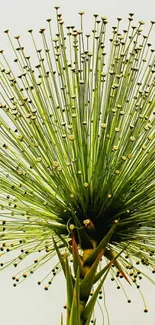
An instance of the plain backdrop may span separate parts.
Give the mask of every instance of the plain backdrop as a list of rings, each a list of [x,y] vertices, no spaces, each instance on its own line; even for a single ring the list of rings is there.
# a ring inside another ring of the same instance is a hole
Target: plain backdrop
[[[60,12],[63,14],[66,25],[74,25],[79,26],[79,20],[78,11],[83,10],[85,13],[85,20],[84,27],[86,31],[91,31],[92,27],[92,13],[98,13],[102,16],[107,16],[110,24],[115,24],[117,17],[123,17],[123,24],[127,23],[128,13],[135,13],[135,21],[144,20],[147,26],[150,20],[155,20],[155,0],[149,0],[145,1],[133,0],[128,1],[122,0],[111,0],[105,1],[97,0],[93,1],[83,0],[74,1],[68,0],[64,1],[36,0],[0,0],[0,49],[4,48],[8,57],[11,56],[5,34],[2,32],[6,29],[10,29],[12,36],[19,34],[22,36],[23,42],[28,48],[31,54],[31,49],[29,41],[28,29],[32,28],[37,32],[41,28],[46,26],[46,19],[50,17],[55,21],[55,5],[60,5],[61,9]],[[65,285],[63,275],[58,275],[47,293],[42,287],[37,285],[37,281],[47,273],[48,269],[42,274],[41,270],[36,274],[33,275],[16,288],[13,287],[11,278],[15,271],[12,267],[0,273],[0,325],[56,325],[60,324],[60,314],[65,303]],[[109,280],[106,284],[105,289],[105,293],[107,305],[111,325],[155,325],[155,287],[145,280],[142,280],[142,295],[144,296],[149,312],[145,314],[143,311],[144,307],[143,299],[139,291],[129,286],[125,286],[127,294],[132,301],[131,304],[127,304],[127,299],[122,289],[117,290],[116,285]],[[104,310],[104,321],[99,306],[97,312],[99,321],[98,325],[108,325],[108,320],[106,310]],[[104,299],[100,300],[101,307],[104,306]],[[155,30],[152,39],[155,45]]]

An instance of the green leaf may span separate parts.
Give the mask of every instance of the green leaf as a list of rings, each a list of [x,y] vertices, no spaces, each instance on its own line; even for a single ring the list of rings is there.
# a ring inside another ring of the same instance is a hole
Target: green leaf
[[[130,244],[126,245],[126,247],[124,247],[118,254],[114,254],[116,255],[111,259],[110,258],[110,262],[100,271],[95,275],[94,284],[98,281],[108,268],[110,265],[111,263],[111,265],[115,263],[116,259],[122,254],[129,245]],[[108,258],[106,255],[108,250],[106,249],[104,253],[104,257],[105,256]]]
[[[75,285],[73,291],[72,304],[70,313],[69,317],[69,321],[68,325],[81,325],[80,318],[80,308],[79,310],[80,305],[80,301],[79,297],[80,297],[79,293],[80,281],[79,272],[79,268],[77,271]]]
[[[100,282],[98,286],[93,294],[93,295],[85,307],[85,308],[81,314],[81,318],[85,320],[87,320],[85,324],[85,325],[89,325],[90,320],[93,312],[96,301],[100,290],[108,274],[111,267],[111,265],[109,265],[108,270],[107,268],[106,273],[103,278]]]
[[[96,258],[93,264],[90,268],[88,272],[84,278],[81,282],[80,287],[80,300],[82,300],[86,302],[88,300],[89,296],[94,280],[96,271],[102,255],[102,251],[101,251]]]
[[[65,276],[66,276],[65,263],[61,253],[54,239],[53,237],[53,239],[54,247],[56,251],[58,257],[63,270]]]
[[[105,250],[105,249],[113,234],[118,222],[116,220],[115,222],[107,234],[102,240],[96,248],[88,257],[84,262],[84,265],[92,265],[92,264],[96,258],[97,256],[101,251],[101,250]]]
[[[110,261],[103,269],[96,274],[94,280],[93,284],[95,284],[100,278],[101,280],[101,278],[103,275],[112,264],[112,261]]]
[[[71,273],[67,257],[65,261],[65,271],[66,277],[67,293],[67,308],[69,311],[70,312],[72,304],[73,294],[73,290],[75,281]]]

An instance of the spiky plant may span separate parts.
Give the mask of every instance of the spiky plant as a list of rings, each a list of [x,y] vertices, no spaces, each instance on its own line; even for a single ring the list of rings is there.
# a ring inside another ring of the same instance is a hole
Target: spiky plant
[[[117,19],[117,25],[112,28],[112,36],[105,50],[107,18],[94,15],[94,24],[92,35],[83,35],[83,12],[79,12],[81,24],[80,31],[69,25],[65,34],[63,18],[56,6],[57,20],[57,33],[54,39],[51,24],[51,19],[47,19],[49,32],[47,35],[44,28],[40,30],[43,48],[39,49],[35,41],[32,30],[29,30],[36,54],[37,65],[33,67],[31,58],[24,48],[19,36],[15,37],[17,45],[12,42],[8,30],[5,31],[12,46],[16,70],[11,68],[2,50],[0,68],[1,88],[0,143],[0,189],[1,219],[0,237],[1,245],[1,265],[2,269],[11,264],[19,268],[21,263],[29,254],[39,252],[41,256],[24,270],[20,271],[14,277],[14,287],[57,254],[59,261],[53,271],[49,270],[46,291],[51,283],[53,276],[63,268],[67,285],[67,325],[86,325],[90,324],[94,306],[109,271],[118,285],[122,277],[139,288],[138,277],[141,271],[138,263],[155,272],[155,213],[154,209],[155,199],[154,177],[155,173],[154,119],[155,107],[155,55],[148,38],[155,22],[151,21],[151,27],[145,36],[142,32],[142,20],[137,27],[132,25],[133,14],[129,14],[128,28],[120,32],[120,18]],[[5,259],[5,254],[14,251],[13,259]],[[71,266],[70,255],[74,261]]]

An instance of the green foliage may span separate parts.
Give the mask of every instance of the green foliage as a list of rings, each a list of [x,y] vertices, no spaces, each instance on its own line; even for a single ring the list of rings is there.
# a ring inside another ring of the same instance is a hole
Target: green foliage
[[[48,30],[40,29],[42,49],[36,44],[33,30],[29,30],[32,40],[35,57],[31,58],[18,35],[13,42],[8,30],[5,31],[11,45],[14,62],[8,63],[7,56],[0,49],[0,79],[1,83],[0,124],[0,225],[1,265],[2,269],[12,264],[18,268],[27,256],[35,254],[39,256],[27,267],[19,272],[13,277],[15,286],[21,282],[40,267],[46,265],[57,253],[59,260],[51,274],[51,269],[45,278],[48,284],[45,289],[49,287],[54,277],[62,268],[67,279],[68,304],[72,317],[76,317],[78,325],[77,302],[82,297],[86,301],[90,288],[101,276],[106,277],[105,269],[110,271],[115,281],[119,275],[139,287],[138,276],[141,271],[140,263],[155,274],[155,139],[154,135],[155,115],[155,53],[149,39],[155,23],[152,21],[147,34],[143,34],[143,21],[139,22],[137,26],[132,25],[133,14],[129,15],[127,29],[121,29],[121,18],[117,19],[116,26],[112,26],[112,35],[108,44],[106,35],[107,29],[107,18],[94,15],[94,26],[91,35],[85,35],[83,29],[83,13],[80,13],[80,30],[71,25],[65,28],[62,16],[56,7],[57,23],[57,31],[54,37],[51,20],[47,18]],[[97,294],[94,295],[84,314],[89,319],[91,306],[95,303]],[[71,276],[69,256],[73,256],[73,266],[76,277]],[[99,260],[101,252],[104,265],[99,272],[96,267],[103,265]],[[13,259],[7,253],[15,251]],[[115,220],[119,221],[116,228]]]
[[[110,265],[107,271],[106,269],[106,272],[104,276],[101,280],[98,286],[94,292],[91,298],[82,312],[81,317],[82,319],[86,320],[86,325],[89,325],[90,323],[90,322],[96,301],[98,297],[98,295],[100,291],[101,290],[104,283],[104,281],[105,281],[110,269]]]
[[[101,271],[97,273],[97,269],[100,261],[103,254],[103,246],[101,246],[95,259],[89,266],[89,268],[86,274],[84,274],[85,262],[78,252],[78,248],[75,250],[74,246],[76,245],[75,239],[73,234],[72,246],[73,252],[73,261],[76,254],[80,259],[76,260],[78,263],[76,269],[73,265],[73,269],[69,267],[68,257],[62,256],[58,247],[54,240],[54,245],[62,267],[64,271],[64,264],[65,266],[65,273],[67,292],[67,302],[66,306],[67,310],[67,325],[89,325],[91,320],[92,315],[94,311],[94,307],[101,289],[113,264],[117,261],[118,257],[124,252],[122,251],[116,255],[111,258],[111,262],[106,265]],[[94,283],[99,282],[98,286],[94,289]],[[93,290],[95,291],[91,294],[92,289]],[[113,232],[114,230],[113,226],[112,228]],[[109,255],[110,257],[113,255]],[[110,235],[109,238],[110,241]]]
[[[56,243],[54,241],[55,248],[59,257],[62,268],[64,268],[64,262],[65,264],[65,272],[67,291],[67,302],[66,306],[67,310],[67,325],[89,325],[97,298],[100,291],[114,261],[119,256],[117,256],[106,266],[102,270],[102,272],[97,273],[98,277],[96,279],[96,271],[101,258],[103,251],[101,247],[99,253],[94,262],[90,267],[87,273],[84,278],[80,278],[79,265],[76,272],[76,274],[74,269],[74,276],[68,262],[68,257],[64,259],[59,250]],[[101,280],[99,284],[92,295],[92,296],[89,300],[91,290],[93,289],[94,279],[97,281]],[[83,266],[80,265],[81,268],[85,266],[83,262]],[[77,278],[74,281],[74,277]]]

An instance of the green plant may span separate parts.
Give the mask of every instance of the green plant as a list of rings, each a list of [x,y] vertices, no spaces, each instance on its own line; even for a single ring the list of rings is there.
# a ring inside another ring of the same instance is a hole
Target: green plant
[[[155,60],[154,51],[148,39],[154,24],[153,20],[147,35],[142,34],[142,20],[137,27],[132,26],[133,14],[129,15],[127,30],[120,31],[120,18],[117,19],[117,26],[112,27],[112,36],[106,55],[106,38],[107,18],[94,15],[94,25],[92,36],[83,34],[83,12],[80,12],[80,31],[73,26],[67,27],[67,36],[64,30],[62,16],[57,9],[57,33],[54,39],[51,26],[51,19],[47,19],[49,31],[48,36],[44,28],[40,30],[43,46],[42,50],[38,48],[33,35],[33,31],[29,29],[38,61],[34,69],[30,58],[23,46],[20,37],[16,36],[17,47],[15,47],[9,35],[9,30],[5,31],[12,47],[17,68],[16,73],[10,66],[1,49],[2,59],[0,65],[1,90],[0,141],[0,184],[1,226],[0,233],[2,269],[13,263],[16,268],[31,253],[40,253],[40,257],[31,265],[13,277],[14,287],[57,254],[59,262],[48,276],[47,290],[54,275],[62,269],[66,277],[67,291],[67,325],[89,325],[96,300],[109,271],[113,278],[122,277],[139,287],[138,276],[142,271],[138,265],[140,262],[154,273],[155,265],[155,211],[154,162],[155,154],[154,143],[155,85]],[[18,254],[13,259],[2,262],[9,251],[14,251]],[[70,255],[73,259],[73,268],[70,264]],[[102,256],[105,264],[101,262]]]

